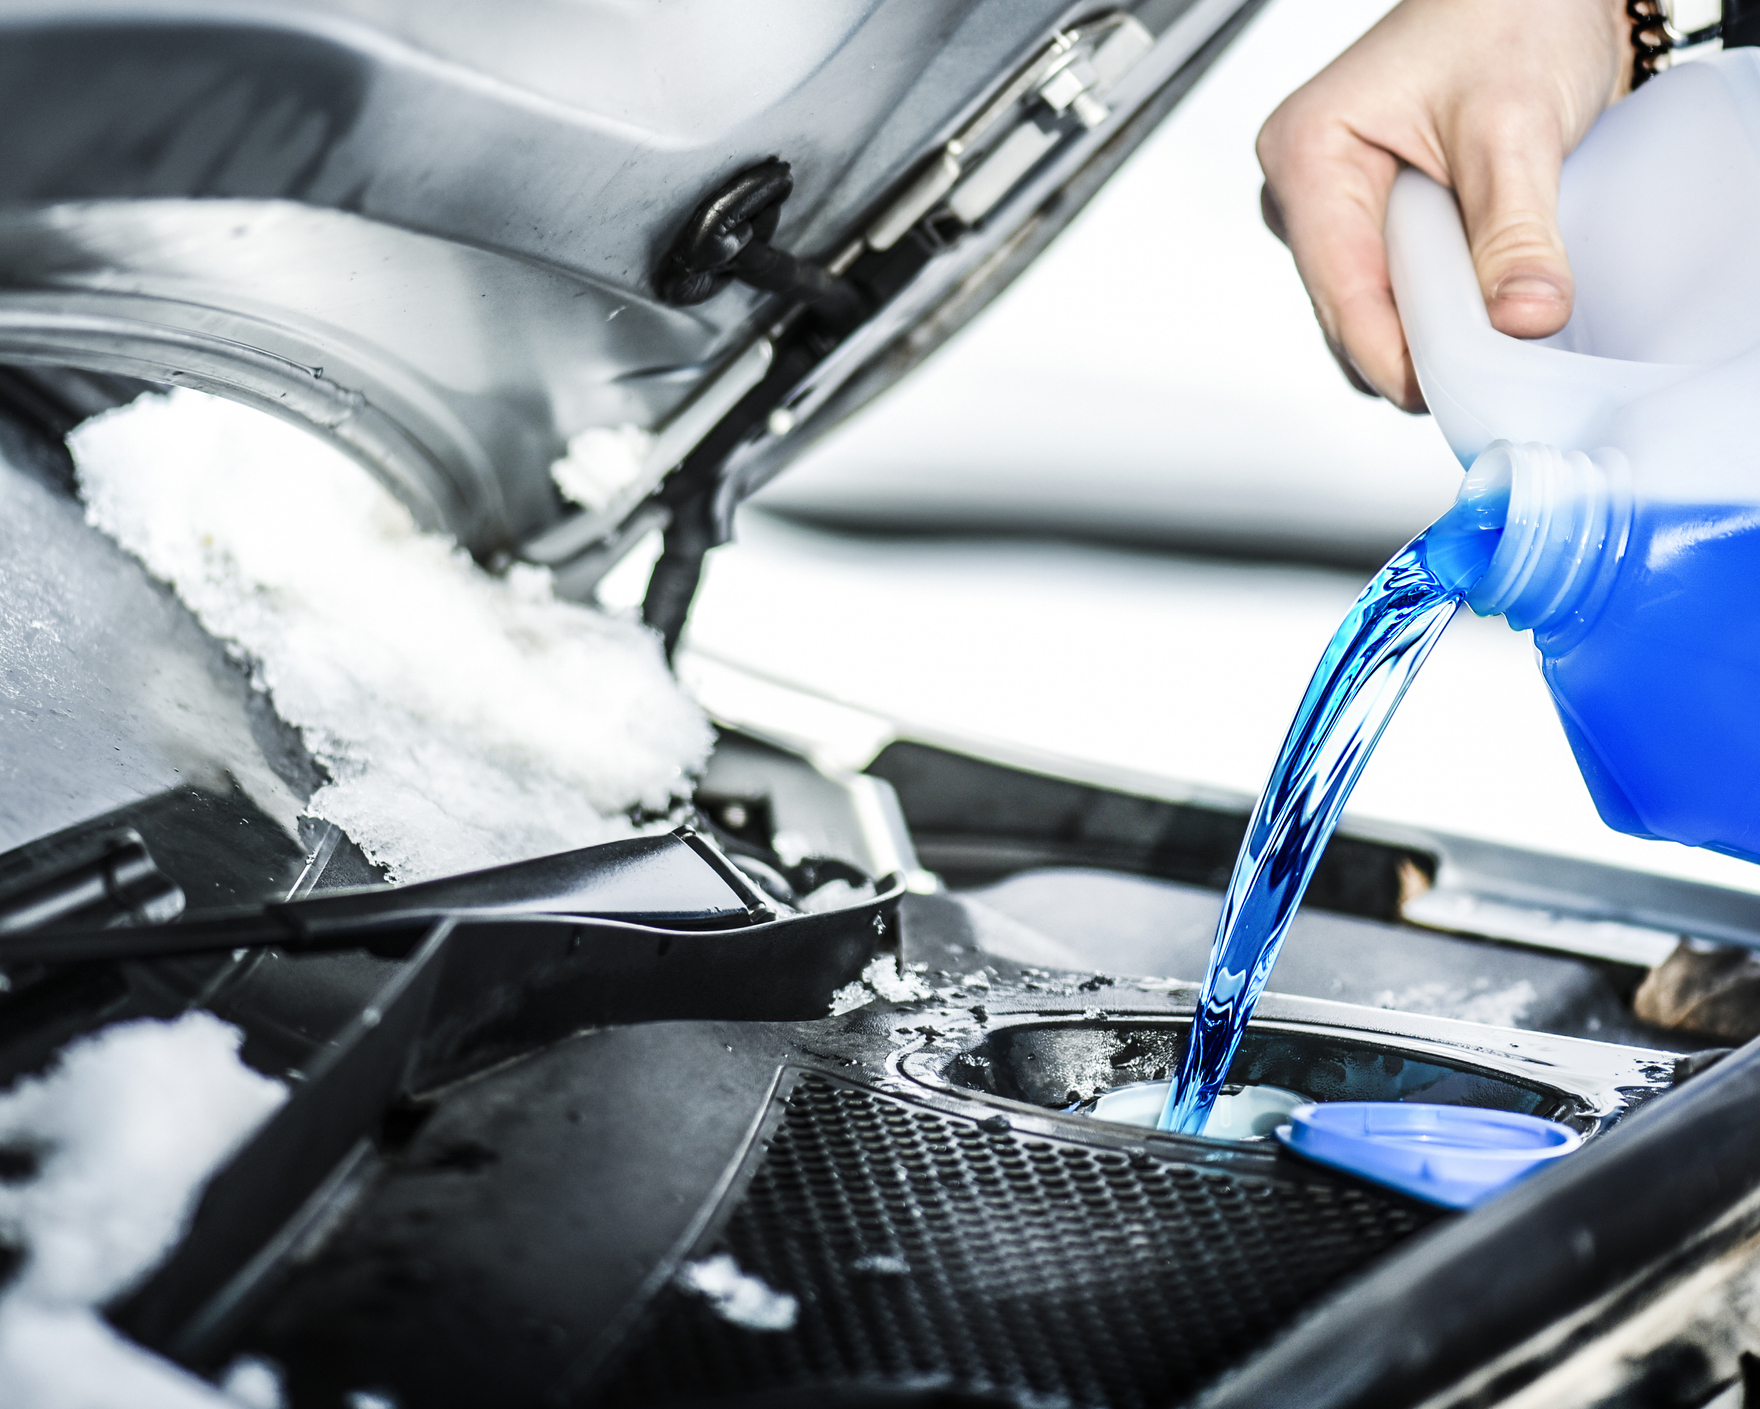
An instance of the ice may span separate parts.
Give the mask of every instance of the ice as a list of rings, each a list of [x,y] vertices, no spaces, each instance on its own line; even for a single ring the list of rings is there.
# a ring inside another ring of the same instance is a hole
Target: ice
[[[210,1015],[196,1011],[174,1022],[144,1020],[115,1026],[68,1046],[45,1075],[24,1079],[0,1096],[0,1147],[36,1172],[0,1186],[0,1231],[23,1259],[0,1300],[0,1403],[12,1409],[209,1409],[257,1401],[235,1399],[119,1336],[95,1309],[138,1284],[183,1234],[206,1180],[286,1096],[283,1085],[249,1070],[238,1059],[239,1032]]]
[[[409,881],[541,855],[630,835],[632,810],[664,815],[684,797],[712,742],[708,722],[670,676],[655,637],[638,623],[555,599],[547,571],[517,564],[500,578],[481,570],[452,541],[419,531],[407,511],[365,473],[319,439],[272,418],[197,392],[151,396],[86,423],[70,438],[90,519],[172,586],[208,630],[229,643],[331,776],[307,805],[311,814],[337,824],[396,880]]]
[[[859,1008],[876,999],[900,1003],[926,1000],[932,996],[931,990],[915,973],[902,969],[893,955],[879,955],[864,968],[860,979],[837,990],[833,995],[829,1014],[835,1016]]]
[[[720,1316],[733,1325],[756,1331],[781,1331],[792,1329],[798,1318],[798,1302],[792,1295],[774,1290],[757,1277],[742,1272],[734,1258],[727,1254],[719,1254],[704,1260],[687,1264],[679,1273],[679,1281],[686,1289],[705,1297]]]
[[[653,436],[642,428],[628,424],[617,427],[596,427],[583,430],[569,440],[565,457],[552,464],[551,475],[561,493],[572,502],[591,511],[604,510],[627,488],[642,477],[645,460],[653,444]]]
[[[829,1016],[838,1016],[865,1006],[877,996],[865,985],[858,980],[834,990],[828,1010]]]

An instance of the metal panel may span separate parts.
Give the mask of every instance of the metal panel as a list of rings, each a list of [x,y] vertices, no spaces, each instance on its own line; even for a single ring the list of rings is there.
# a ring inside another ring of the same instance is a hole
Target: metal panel
[[[379,475],[429,526],[448,530],[485,561],[538,539],[552,562],[559,523],[570,540],[631,541],[620,523],[577,523],[550,483],[549,467],[579,429],[629,423],[654,430],[776,323],[779,301],[737,286],[688,311],[660,305],[648,283],[656,257],[704,193],[769,154],[789,160],[796,180],[776,243],[818,258],[845,246],[1010,73],[1085,10],[1061,0],[842,0],[817,6],[644,3],[421,5],[395,0],[0,3],[0,359],[117,372],[219,392],[314,427]],[[1052,193],[1086,169],[1097,143],[1120,145],[1129,115],[1241,9],[1241,0],[1154,1],[1134,7],[1161,43],[1105,97],[1117,114],[1101,124],[994,214],[892,312],[861,334],[772,441],[879,350],[955,295]],[[799,445],[759,442],[763,464],[741,470],[735,493],[773,472]],[[599,568],[562,576],[588,590]]]

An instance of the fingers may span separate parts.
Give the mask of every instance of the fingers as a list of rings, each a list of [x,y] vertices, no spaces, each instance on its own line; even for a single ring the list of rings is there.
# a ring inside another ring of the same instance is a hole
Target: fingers
[[[1379,398],[1381,394],[1364,376],[1340,343],[1322,326],[1324,340],[1328,351],[1352,388],[1367,396]],[[1287,224],[1270,185],[1262,182],[1260,201],[1262,219],[1271,233],[1287,247],[1289,243]]]
[[[1381,398],[1381,393],[1365,377],[1343,345],[1329,334],[1323,334],[1327,349],[1347,381],[1355,391],[1373,398]],[[1407,406],[1402,408],[1412,412],[1424,409],[1421,404],[1417,406]]]
[[[1262,183],[1260,195],[1260,204],[1262,220],[1270,232],[1287,247],[1289,243],[1287,225],[1276,197],[1268,181]]]
[[[1453,174],[1475,267],[1493,326],[1503,333],[1524,338],[1547,336],[1562,329],[1570,317],[1575,286],[1557,220],[1558,189],[1564,152],[1558,129],[1543,110],[1530,103],[1508,103],[1497,110],[1469,112],[1462,121],[1470,126],[1470,139],[1453,142]]]
[[[1290,247],[1330,349],[1354,387],[1383,396],[1406,411],[1423,411],[1424,405],[1393,299],[1382,230],[1388,195],[1399,164],[1393,156],[1334,126],[1319,127],[1283,118],[1281,109],[1260,133],[1260,158],[1268,179],[1260,202],[1272,231]]]
[[[1392,298],[1381,231],[1388,192],[1402,160],[1457,190],[1481,287],[1493,327],[1521,338],[1550,335],[1569,321],[1574,288],[1557,221],[1558,182],[1563,160],[1605,108],[1623,94],[1631,63],[1625,0],[1401,0],[1372,29],[1282,104],[1259,135],[1259,155],[1268,182],[1267,222],[1291,249],[1334,355],[1389,399],[1411,411],[1423,405]]]

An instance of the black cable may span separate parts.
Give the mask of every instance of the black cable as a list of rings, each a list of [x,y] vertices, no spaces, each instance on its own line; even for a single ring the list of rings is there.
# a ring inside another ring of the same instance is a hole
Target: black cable
[[[672,659],[698,587],[707,551],[717,543],[711,512],[711,492],[705,489],[674,505],[671,522],[664,532],[662,553],[654,565],[643,604],[643,621],[661,636],[668,661]]]

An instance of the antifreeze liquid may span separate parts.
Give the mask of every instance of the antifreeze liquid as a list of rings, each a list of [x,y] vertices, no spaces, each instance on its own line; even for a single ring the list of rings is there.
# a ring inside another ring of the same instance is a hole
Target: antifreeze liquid
[[[1534,628],[1541,668],[1598,810],[1609,825],[1636,836],[1659,837],[1760,862],[1760,729],[1756,729],[1756,687],[1760,682],[1760,504],[1640,502],[1633,511],[1621,561],[1593,612],[1591,629],[1579,629],[1571,613],[1554,629]]]
[[[1248,826],[1228,887],[1189,1042],[1158,1124],[1162,1130],[1201,1133],[1320,856],[1358,777],[1419,667],[1454,615],[1466,590],[1483,575],[1502,534],[1508,492],[1465,498],[1391,560],[1366,587],[1334,635],[1314,673]]]

